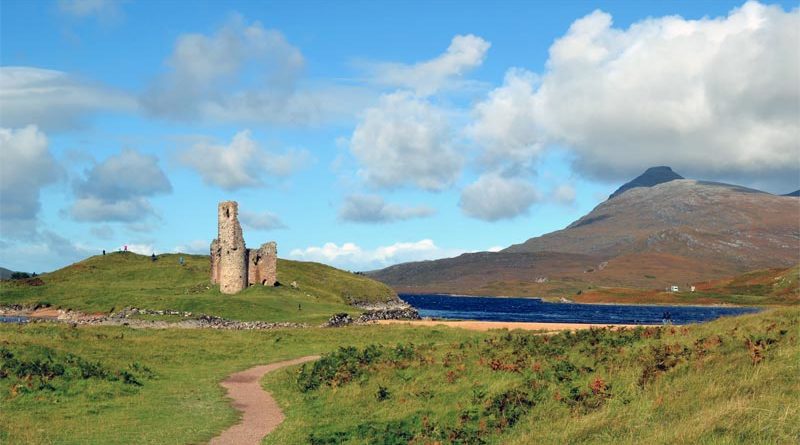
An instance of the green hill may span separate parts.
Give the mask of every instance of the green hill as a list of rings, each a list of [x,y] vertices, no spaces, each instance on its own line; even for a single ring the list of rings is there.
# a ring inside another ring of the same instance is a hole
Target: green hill
[[[116,252],[103,256],[94,256],[56,271],[38,276],[41,282],[26,280],[17,282],[3,281],[0,285],[0,305],[17,304],[40,304],[89,312],[112,312],[128,306],[151,309],[168,309],[201,313],[239,320],[298,321],[317,322],[336,312],[358,312],[349,304],[361,302],[385,302],[396,298],[394,291],[377,281],[317,263],[278,260],[278,281],[283,285],[275,287],[253,286],[236,295],[226,295],[219,292],[218,286],[211,286],[209,278],[209,260],[207,256],[180,254],[165,254],[152,261],[150,257],[129,253]],[[290,285],[293,281],[298,283],[297,290]],[[179,263],[179,257],[184,257],[185,265]]]

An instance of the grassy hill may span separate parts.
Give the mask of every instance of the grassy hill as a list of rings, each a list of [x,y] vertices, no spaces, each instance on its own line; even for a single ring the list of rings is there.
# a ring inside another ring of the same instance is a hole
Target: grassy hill
[[[394,291],[377,281],[317,263],[278,260],[278,281],[283,285],[276,287],[253,286],[236,295],[226,295],[219,292],[218,286],[211,286],[209,279],[209,260],[207,256],[180,254],[159,255],[154,263],[149,256],[116,252],[103,256],[94,256],[56,271],[38,276],[43,284],[31,280],[3,281],[0,285],[0,304],[42,304],[88,312],[112,312],[128,306],[152,309],[169,309],[202,313],[240,320],[301,321],[317,322],[336,312],[357,312],[349,305],[356,302],[382,302],[396,298]],[[298,288],[294,289],[288,284],[297,281]],[[185,265],[179,263],[179,257],[184,257]]]

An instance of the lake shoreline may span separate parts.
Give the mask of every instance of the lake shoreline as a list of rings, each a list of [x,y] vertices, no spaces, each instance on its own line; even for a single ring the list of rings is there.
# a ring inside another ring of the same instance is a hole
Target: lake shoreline
[[[374,323],[382,325],[392,325],[403,324],[412,326],[433,327],[443,326],[478,331],[486,331],[499,329],[541,331],[549,332],[558,331],[573,331],[597,328],[624,329],[634,329],[638,327],[646,328],[648,327],[665,326],[661,324],[614,324],[592,323],[526,322],[492,321],[468,320],[381,320]]]

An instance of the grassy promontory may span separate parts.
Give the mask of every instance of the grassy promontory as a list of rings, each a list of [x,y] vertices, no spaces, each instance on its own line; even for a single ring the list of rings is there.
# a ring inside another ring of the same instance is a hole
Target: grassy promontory
[[[316,263],[278,259],[278,280],[282,285],[275,287],[253,286],[236,295],[225,295],[209,282],[209,256],[178,254],[159,255],[155,262],[150,257],[129,253],[115,252],[91,257],[53,272],[37,277],[42,283],[31,280],[2,281],[0,285],[0,304],[49,305],[59,308],[78,310],[85,312],[112,312],[128,306],[157,310],[168,309],[213,315],[238,320],[292,321],[320,322],[336,312],[359,312],[349,305],[358,302],[384,302],[396,298],[396,294],[383,284],[365,277]],[[289,285],[293,282],[299,284],[296,289]],[[182,266],[179,261],[181,256],[185,260]]]

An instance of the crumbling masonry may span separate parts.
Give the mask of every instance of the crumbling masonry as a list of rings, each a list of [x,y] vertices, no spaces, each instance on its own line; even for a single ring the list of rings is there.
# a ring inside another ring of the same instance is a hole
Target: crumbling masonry
[[[220,292],[227,294],[235,294],[250,285],[258,284],[268,286],[274,286],[277,281],[276,277],[277,269],[277,247],[275,242],[264,243],[259,249],[246,249],[241,227],[238,218],[238,203],[234,201],[225,201],[218,204],[218,238],[212,241],[210,250],[211,258],[211,282],[220,285]]]

